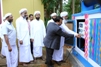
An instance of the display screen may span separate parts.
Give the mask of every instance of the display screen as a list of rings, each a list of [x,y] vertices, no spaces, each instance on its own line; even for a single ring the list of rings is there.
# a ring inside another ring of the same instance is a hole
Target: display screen
[[[83,27],[83,24],[80,24],[80,27]]]

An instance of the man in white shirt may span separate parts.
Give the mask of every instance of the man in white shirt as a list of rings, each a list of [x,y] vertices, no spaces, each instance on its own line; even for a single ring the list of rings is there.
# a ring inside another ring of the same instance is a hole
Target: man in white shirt
[[[57,14],[55,13],[53,13],[49,16],[51,16],[51,18],[48,22],[47,25],[47,27],[50,22],[54,22],[53,19],[56,18]]]
[[[5,58],[5,54],[4,45],[2,44],[5,44],[4,40],[4,36],[2,34],[2,27],[5,21],[6,21],[6,17],[8,17],[7,16],[3,17],[3,20],[1,24],[0,25],[0,30],[1,28],[0,32],[0,36],[2,45],[1,52],[1,57],[4,58]]]
[[[19,12],[21,16],[16,20],[16,26],[17,32],[17,36],[19,47],[19,62],[22,62],[23,64],[23,66],[27,66],[27,62],[28,63],[33,60],[33,58],[31,54],[30,47],[30,40],[29,29],[29,25],[26,18],[27,18],[27,10],[28,9],[24,8],[19,11]]]
[[[65,62],[63,59],[63,49],[65,38],[61,36],[60,47],[60,49],[58,50],[54,50],[53,56],[53,60],[55,60],[58,65],[61,65],[60,61],[61,62]],[[60,26],[62,30],[62,31],[66,32],[70,34],[74,34],[74,36],[79,36],[77,37],[81,36],[75,32],[74,32],[68,28],[65,24],[67,20],[68,16],[67,18],[68,14],[67,12],[61,12],[60,16],[63,18],[63,21],[61,26]]]
[[[35,58],[39,58],[43,59],[42,56],[43,55],[42,52],[42,47],[44,46],[43,41],[44,38],[46,34],[46,32],[45,28],[44,23],[40,18],[40,11],[35,11],[34,14],[35,18],[31,23],[31,30],[30,28],[31,32],[30,30],[31,34],[31,40],[33,43],[33,51],[35,60],[37,59]]]
[[[18,65],[18,52],[16,42],[16,31],[12,23],[13,21],[13,17],[11,13],[7,13],[6,15],[6,17],[7,15],[6,20],[2,27],[3,30],[2,31],[3,37],[4,35],[4,40],[6,44],[3,44],[4,46],[6,56],[7,66],[8,67],[17,67]]]

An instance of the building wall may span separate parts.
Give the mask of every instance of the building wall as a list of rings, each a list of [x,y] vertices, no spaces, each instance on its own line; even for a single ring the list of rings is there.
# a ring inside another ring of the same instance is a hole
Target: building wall
[[[15,21],[20,15],[19,14],[19,10],[22,8],[27,8],[28,10],[28,14],[32,14],[35,13],[33,12],[37,10],[41,11],[41,19],[44,20],[44,8],[41,2],[41,0],[2,0],[3,8],[3,16],[7,13],[9,12],[13,14],[14,18],[14,22],[13,23],[15,27]]]
[[[13,14],[14,19],[13,23],[15,27],[15,22],[18,17],[20,16],[19,11],[21,8],[27,8],[28,10],[28,14],[34,14],[34,11],[39,10],[41,13],[41,19],[44,20],[44,7],[41,2],[41,0],[1,0],[3,1],[0,0],[0,4],[3,4],[2,5],[2,9],[3,9],[1,13],[3,13],[3,16],[7,13],[9,12]],[[0,42],[0,48],[1,46],[1,40]],[[1,2],[2,2],[3,3],[1,3]],[[0,13],[0,15],[1,15],[1,14]],[[1,20],[0,19],[0,21],[1,21]]]

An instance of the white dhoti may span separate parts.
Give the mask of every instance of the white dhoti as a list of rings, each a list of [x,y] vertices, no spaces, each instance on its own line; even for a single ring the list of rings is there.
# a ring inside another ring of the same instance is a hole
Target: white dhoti
[[[56,61],[62,61],[63,59],[63,55],[64,51],[63,53],[64,40],[65,38],[61,36],[60,47],[60,49],[58,50],[54,50],[53,54],[53,58],[52,59]]]
[[[3,40],[2,43],[1,53],[3,56],[7,56],[5,54],[5,48],[4,44],[6,44]]]
[[[34,57],[36,58],[37,57],[42,57],[42,46],[37,46],[33,48]]]
[[[53,58],[52,59],[56,61],[60,61],[63,60],[63,47],[62,47],[58,50],[54,50],[53,54]]]
[[[33,60],[33,59],[30,49],[30,45],[25,46],[21,46],[20,44],[19,51],[19,61],[22,62],[29,62]]]
[[[12,47],[11,45],[12,51],[10,52],[8,51],[8,47],[6,46],[4,46],[5,50],[6,59],[7,63],[7,67],[17,67],[18,65],[18,52],[17,47],[18,46],[14,45]]]

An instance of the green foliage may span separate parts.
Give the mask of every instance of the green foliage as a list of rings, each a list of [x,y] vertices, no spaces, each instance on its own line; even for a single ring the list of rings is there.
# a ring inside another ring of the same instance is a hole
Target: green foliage
[[[68,19],[71,19],[72,13],[73,12],[72,9],[72,1],[74,0],[68,0],[68,4],[64,4],[64,9],[63,10],[68,12],[69,13],[68,17],[70,18]],[[80,0],[75,0],[75,13],[79,13],[81,9],[80,2]]]
[[[52,12],[55,6],[55,2],[56,4],[55,0],[42,0],[42,2],[44,5],[45,10],[46,10],[50,12],[51,10]]]
[[[44,19],[45,17],[45,25],[47,25],[47,22],[50,18],[50,14],[54,12],[57,12],[58,8],[59,10],[59,5],[62,3],[59,3],[63,0],[41,0],[42,2],[43,5],[44,3],[44,9],[45,15]]]

